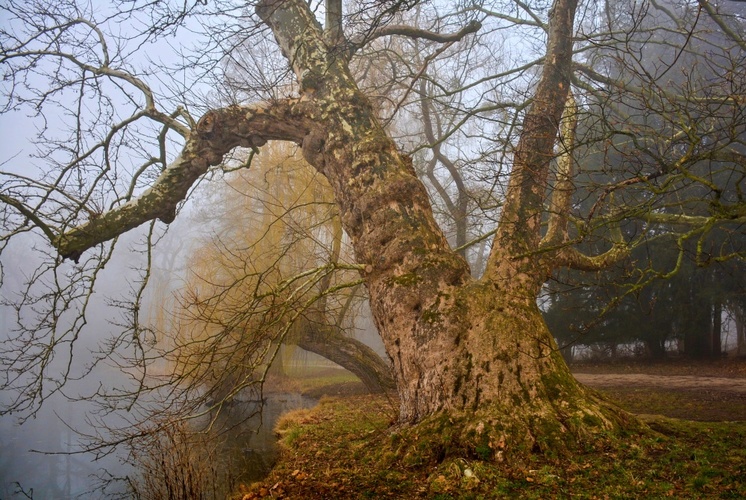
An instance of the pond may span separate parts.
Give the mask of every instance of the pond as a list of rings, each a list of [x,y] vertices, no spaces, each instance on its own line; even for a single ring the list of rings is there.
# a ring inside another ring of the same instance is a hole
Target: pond
[[[239,479],[243,482],[251,482],[264,478],[277,460],[279,450],[276,435],[273,429],[281,416],[289,411],[314,407],[319,400],[296,393],[274,393],[265,395],[264,403],[260,410],[257,403],[238,403],[231,409],[231,413],[235,412],[239,415],[246,415],[259,410],[259,413],[229,431],[230,438],[226,447],[226,452],[230,454],[240,471]]]
[[[59,500],[86,498],[128,497],[124,483],[115,484],[104,493],[94,489],[100,485],[99,477],[121,477],[137,473],[113,454],[95,462],[91,454],[65,454],[76,449],[77,436],[65,423],[78,425],[84,418],[80,406],[65,402],[47,407],[35,418],[20,426],[10,418],[0,419],[0,498],[7,499],[32,497],[36,499],[53,498]],[[234,404],[221,420],[223,431],[218,448],[221,470],[227,465],[233,483],[248,483],[264,478],[278,458],[277,438],[273,429],[281,415],[295,409],[313,407],[319,400],[296,393],[266,393],[262,406],[257,402],[239,402]],[[40,450],[64,453],[47,454],[36,453],[29,450]],[[254,414],[252,418],[246,419],[246,415]]]

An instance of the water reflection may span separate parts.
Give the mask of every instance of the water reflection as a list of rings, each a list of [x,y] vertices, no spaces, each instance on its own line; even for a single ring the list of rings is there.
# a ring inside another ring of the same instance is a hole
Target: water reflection
[[[295,393],[279,393],[267,395],[260,413],[230,430],[231,439],[227,440],[225,446],[225,452],[234,461],[236,466],[234,470],[239,471],[238,481],[246,483],[264,478],[276,461],[278,456],[277,438],[273,430],[280,416],[292,410],[313,407],[318,400]],[[237,403],[226,415],[226,419],[235,418],[249,414],[257,410],[257,402],[251,403]]]
[[[0,419],[0,499],[22,498],[55,499],[129,497],[126,482],[112,482],[105,491],[97,490],[103,480],[119,477],[132,476],[137,473],[120,457],[108,456],[94,461],[92,454],[45,454],[28,451],[73,452],[78,443],[76,434],[64,422],[82,422],[82,412],[77,411],[74,404],[67,402],[56,406],[57,412],[45,409],[38,417],[19,425],[9,418]],[[281,415],[294,409],[309,408],[316,404],[316,399],[294,393],[266,394],[263,406],[258,402],[237,402],[221,414],[218,424],[223,430],[218,448],[221,467],[228,467],[232,484],[247,483],[263,478],[277,460],[278,447],[273,428]]]
[[[58,412],[52,411],[52,405],[43,409],[36,418],[30,419],[21,425],[7,417],[0,419],[0,498],[6,499],[17,498],[55,499],[90,498],[101,497],[93,492],[101,476],[106,476],[105,470],[118,475],[126,475],[129,469],[112,455],[95,461],[92,454],[68,454],[77,449],[77,435],[66,423],[80,422],[80,416],[72,403],[54,405]]]

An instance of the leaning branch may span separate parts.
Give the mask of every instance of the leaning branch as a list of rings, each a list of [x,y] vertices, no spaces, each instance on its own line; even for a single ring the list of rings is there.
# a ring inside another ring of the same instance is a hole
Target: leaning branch
[[[422,29],[406,25],[393,25],[382,27],[368,34],[363,38],[350,42],[350,49],[351,53],[355,52],[367,43],[376,39],[388,36],[402,36],[414,39],[422,39],[432,41],[438,43],[451,43],[459,41],[469,34],[475,33],[483,26],[479,21],[473,20],[460,30],[454,33],[440,33]]]
[[[746,224],[746,205],[741,204],[734,206],[720,214],[709,216],[700,216],[646,211],[642,214],[628,213],[618,213],[613,215],[615,219],[622,218],[626,219],[633,218],[652,224],[687,226],[694,228],[678,237],[680,246],[682,241],[698,234],[705,234],[720,224]],[[568,245],[558,251],[556,263],[561,266],[583,271],[599,271],[627,257],[635,244],[625,241],[618,223],[611,221],[611,233],[612,247],[604,253],[593,256],[584,254],[575,248]],[[736,254],[720,256],[719,260],[726,260],[733,257]],[[703,253],[698,246],[697,254]]]
[[[722,213],[711,216],[701,216],[681,214],[650,212],[646,213],[639,218],[651,224],[680,225],[689,226],[704,226],[719,223],[729,223],[746,224],[746,204],[740,204],[734,206],[722,209]]]
[[[574,69],[583,74],[591,80],[604,85],[615,88],[626,93],[650,99],[656,100],[665,99],[669,101],[685,104],[696,104],[707,105],[711,104],[720,105],[738,105],[743,98],[738,95],[719,95],[700,97],[670,92],[656,84],[654,88],[643,87],[601,74],[589,66],[575,61],[573,64]],[[574,83],[579,84],[577,78],[575,78]]]
[[[56,237],[55,230],[39,218],[33,210],[27,207],[21,202],[9,196],[0,194],[0,201],[14,208],[23,215],[35,225],[53,242]]]
[[[746,51],[746,40],[738,34],[724,21],[722,17],[708,0],[698,0],[698,4],[703,8],[714,22],[722,29],[725,34],[740,46],[742,50]],[[744,1],[742,0],[732,0],[735,1]]]
[[[378,38],[388,36],[395,36],[395,35],[428,40],[440,43],[446,43],[459,41],[468,34],[477,32],[482,26],[480,22],[476,21],[471,21],[458,32],[447,34],[430,31],[406,25],[392,25],[383,27],[370,34],[367,39],[368,41]]]
[[[632,246],[626,242],[618,224],[614,224],[611,228],[612,247],[608,250],[598,255],[588,255],[571,246],[567,246],[561,249],[558,253],[555,261],[558,266],[565,267],[572,269],[591,272],[605,269],[625,258],[629,255]]]
[[[148,221],[158,219],[168,224],[174,220],[178,204],[185,199],[191,187],[211,166],[220,164],[224,155],[236,147],[256,148],[271,140],[286,140],[300,143],[312,126],[295,110],[298,100],[285,100],[267,104],[243,107],[235,106],[210,111],[203,116],[188,136],[187,141],[180,155],[167,167],[151,187],[139,196],[78,227],[73,228],[54,238],[52,242],[62,257],[77,260],[84,251],[96,245],[109,240]]]

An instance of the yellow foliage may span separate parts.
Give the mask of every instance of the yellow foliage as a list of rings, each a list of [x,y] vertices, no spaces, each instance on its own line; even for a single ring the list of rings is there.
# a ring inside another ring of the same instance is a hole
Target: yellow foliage
[[[202,217],[207,218],[213,234],[197,243],[190,255],[188,276],[184,287],[179,291],[170,330],[166,336],[170,345],[168,358],[176,369],[178,377],[210,387],[220,401],[253,382],[255,369],[267,366],[276,353],[277,346],[296,334],[302,318],[314,317],[336,322],[342,319],[332,319],[335,312],[346,308],[350,292],[339,292],[321,297],[327,290],[356,277],[351,271],[341,271],[333,267],[352,253],[345,244],[336,206],[327,180],[301,159],[289,145],[273,144],[254,159],[250,169],[241,169],[226,175],[219,199]]]

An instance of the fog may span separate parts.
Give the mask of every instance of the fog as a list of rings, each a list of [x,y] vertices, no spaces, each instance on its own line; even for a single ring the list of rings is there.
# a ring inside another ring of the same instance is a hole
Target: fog
[[[128,480],[138,477],[138,472],[128,462],[128,446],[104,447],[88,452],[83,450],[112,438],[107,429],[119,429],[127,433],[127,424],[142,418],[140,413],[129,413],[126,407],[110,413],[104,403],[113,395],[135,389],[137,380],[114,365],[117,355],[87,371],[112,339],[120,336],[127,312],[116,305],[132,300],[132,291],[141,277],[140,270],[146,261],[146,255],[136,250],[144,231],[137,230],[121,238],[113,255],[100,275],[88,308],[86,324],[72,351],[72,368],[62,390],[48,397],[32,418],[24,419],[28,414],[10,414],[0,418],[0,498],[80,498],[129,497]],[[275,437],[271,430],[279,415],[290,409],[311,406],[315,401],[295,394],[275,394],[266,396],[267,407],[257,407],[255,402],[239,400],[221,419],[221,425],[229,430],[218,435],[229,443],[224,449],[227,460],[238,468],[231,471],[233,478],[256,479],[268,470],[276,454]],[[164,307],[163,301],[184,283],[193,242],[211,231],[194,223],[192,207],[202,198],[197,193],[156,246],[152,256],[151,279],[140,308],[150,319]],[[28,237],[15,239],[3,254],[2,263],[5,272],[3,292],[9,300],[22,292],[39,262],[31,249],[36,245],[43,249],[43,242]],[[335,366],[319,356],[293,349],[284,358],[285,369],[302,377],[304,366]],[[359,314],[354,336],[372,346],[380,355],[386,356],[368,313]],[[47,373],[50,378],[61,377],[70,359],[70,352],[60,348]],[[2,339],[12,339],[15,335],[15,312],[5,305],[2,310]],[[3,403],[8,403],[17,395],[5,390],[1,395]],[[121,347],[116,352],[122,356],[132,355]],[[158,363],[158,359],[149,361],[151,368]],[[140,401],[148,401],[145,393]],[[146,405],[140,402],[139,411]]]
[[[98,364],[91,373],[81,378],[95,358],[95,354],[118,328],[111,322],[122,312],[108,303],[113,298],[123,299],[126,295],[133,272],[133,266],[140,257],[120,250],[101,275],[99,285],[92,298],[86,325],[73,347],[71,372],[61,392],[51,395],[31,418],[25,420],[26,414],[10,414],[0,418],[0,463],[0,490],[2,498],[12,498],[15,493],[23,498],[22,490],[36,498],[75,498],[82,495],[96,497],[95,489],[114,476],[127,476],[131,471],[116,454],[101,456],[80,451],[90,442],[85,438],[101,431],[91,425],[97,407],[87,399],[103,388],[124,387],[131,382],[120,372],[110,365]],[[29,250],[33,241],[26,238],[24,247],[20,239],[3,253],[3,265],[5,272],[3,293],[9,297],[22,292],[24,284],[38,263],[35,259],[35,252]],[[7,306],[2,309],[2,339],[12,339],[15,334],[15,313]],[[59,377],[70,360],[70,351],[59,350],[48,372],[49,377]],[[9,402],[17,395],[5,390],[1,395],[3,404]],[[121,489],[115,486],[107,491],[113,493]]]
[[[93,498],[128,494],[128,479],[136,476],[126,442],[112,449],[106,443],[147,420],[148,412],[163,400],[189,403],[187,393],[181,393],[172,384],[139,393],[138,383],[151,383],[168,361],[157,357],[155,329],[146,328],[166,308],[166,299],[187,283],[198,244],[213,236],[213,242],[240,263],[225,273],[246,270],[251,278],[272,274],[241,252],[254,244],[240,237],[256,232],[276,247],[295,237],[329,244],[333,230],[323,227],[332,217],[328,213],[314,220],[304,235],[290,224],[271,235],[271,228],[282,225],[267,217],[262,227],[262,215],[292,211],[281,205],[278,194],[292,190],[288,183],[264,180],[271,187],[272,204],[253,213],[246,200],[259,201],[261,194],[229,185],[227,173],[246,158],[227,158],[223,167],[210,170],[169,228],[156,222],[152,235],[144,226],[120,236],[110,256],[99,245],[84,254],[81,265],[67,261],[36,274],[46,261],[47,265],[58,257],[39,231],[31,232],[28,214],[7,209],[12,240],[0,240],[3,303],[25,303],[18,318],[14,309],[0,304],[0,341],[7,364],[6,381],[18,377],[0,396],[6,408],[19,396],[19,388],[38,373],[46,378],[22,411],[0,417],[0,498]],[[142,85],[132,85],[132,79],[90,77],[87,68],[79,91],[73,77],[60,83],[60,92],[48,91],[57,64],[41,58],[16,71],[31,91],[10,97],[0,118],[0,165],[15,195],[53,228],[67,228],[102,215],[95,211],[142,193],[179,152],[185,139],[174,132],[176,122],[186,129],[199,130],[195,123],[205,109],[215,105],[242,105],[261,97],[295,94],[296,86],[287,79],[286,62],[273,47],[270,54],[262,53],[271,36],[265,30],[243,39],[246,19],[240,13],[226,25],[237,31],[221,32],[219,16],[205,15],[211,26],[186,16],[184,31],[195,39],[179,38],[167,28],[162,36],[153,36],[144,10],[131,19],[109,18],[100,25],[118,52],[112,61],[102,62],[104,47],[89,30],[72,31],[66,43],[90,58],[81,60],[122,69],[143,78],[158,98],[158,111],[174,120],[161,145],[156,138],[165,123],[129,124],[127,117],[144,111]],[[603,208],[608,214],[634,213],[637,206],[653,217],[659,208],[705,209],[709,187],[743,203],[743,172],[704,155],[690,166],[693,180],[663,188],[661,206],[646,201],[650,193],[634,187],[660,159],[645,152],[662,150],[661,159],[675,163],[679,149],[715,147],[720,139],[743,158],[743,137],[730,144],[729,122],[722,126],[726,139],[697,134],[696,122],[705,123],[706,109],[694,106],[716,78],[708,62],[724,72],[738,74],[738,45],[721,53],[715,50],[723,37],[711,20],[695,38],[663,10],[635,20],[650,26],[639,33],[632,32],[627,46],[603,39],[607,13],[590,1],[577,42],[579,67],[590,67],[577,75],[584,119],[580,126],[584,145],[573,160],[581,174],[571,216],[578,221],[607,216],[595,210],[619,188],[618,204]],[[482,19],[486,28],[475,39],[478,42],[459,53],[455,44],[451,52],[424,44],[394,49],[402,65],[393,72],[417,77],[401,77],[389,87],[362,81],[392,101],[381,103],[383,116],[392,111],[386,107],[397,104],[387,123],[416,170],[427,173],[433,208],[453,247],[462,247],[476,277],[481,274],[490,251],[488,237],[501,213],[519,122],[525,110],[543,53],[544,28],[527,18],[509,31],[506,18]],[[605,275],[555,272],[547,283],[542,312],[569,361],[621,357],[661,360],[679,356],[718,359],[723,355],[746,354],[743,250],[743,223],[675,246],[676,231],[666,237],[646,223],[620,223],[625,241],[634,242],[627,261]],[[291,407],[306,406],[313,402],[288,396],[273,397],[263,419],[256,417],[234,428],[247,436],[255,425],[267,431],[279,413]],[[681,93],[672,103],[692,102],[678,114],[704,117],[680,126],[676,111],[642,106],[651,88],[654,96],[659,90]],[[349,330],[387,359],[364,304]],[[605,235],[605,222],[568,246],[587,245],[592,254],[604,254],[612,241]],[[236,441],[239,457],[247,458],[264,449],[271,455],[272,433]],[[234,54],[227,58],[220,43],[200,54],[196,39],[225,35]],[[228,413],[244,418],[258,410],[251,397],[238,398]],[[434,16],[432,28],[451,28],[462,25],[461,15]],[[64,170],[66,199],[41,174]],[[51,317],[52,332],[31,327],[47,307],[60,317]],[[168,58],[197,56],[197,62],[169,74]],[[214,415],[204,405],[189,409],[200,415],[193,422],[209,425]],[[628,81],[643,88],[640,95],[614,87],[608,80]],[[202,262],[206,277],[200,284],[229,288]],[[320,265],[317,247],[298,256],[309,267]],[[100,148],[96,144],[108,131],[121,127],[115,141]],[[235,205],[217,206],[230,190],[241,192]],[[629,19],[620,1],[617,31],[622,34]],[[286,160],[292,155],[270,147],[262,148],[263,159],[273,154]],[[66,150],[65,133],[88,138]],[[43,344],[53,338],[62,342],[53,354],[45,353]],[[435,116],[438,125],[427,133],[422,130],[425,116]],[[24,348],[46,363],[19,361]],[[297,356],[296,363],[317,363],[319,357]],[[238,206],[250,217],[228,220]],[[671,143],[671,137],[692,136],[692,143]],[[195,294],[182,310],[203,305]],[[637,149],[626,141],[632,135],[647,146]],[[27,325],[22,348],[16,322]],[[222,222],[209,218],[211,211],[225,210]],[[76,46],[75,34],[84,33],[92,37]],[[639,62],[626,52],[639,45]],[[23,296],[29,282],[36,302]],[[684,51],[691,38],[704,44]],[[206,75],[202,66],[208,60],[214,74]],[[294,180],[303,192],[308,187],[299,176]],[[111,161],[113,169],[104,175],[102,165]],[[77,324],[63,339],[54,336]],[[144,327],[129,328],[136,316]],[[84,323],[75,309],[85,306]],[[434,2],[446,13],[449,2]],[[734,129],[742,135],[742,125],[734,119]],[[462,210],[453,210],[456,201],[463,200]],[[632,186],[626,196],[622,188],[627,181]],[[537,19],[544,19],[543,7],[537,9]],[[94,292],[85,292],[95,276]],[[178,113],[189,107],[189,120]],[[230,352],[230,342],[216,346]]]

